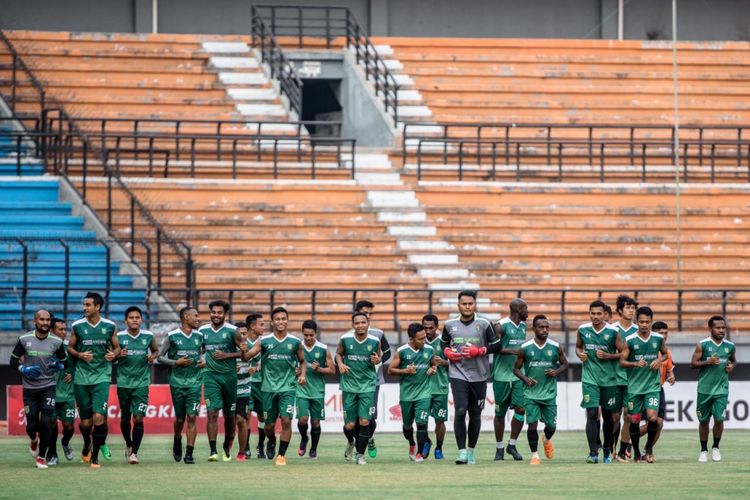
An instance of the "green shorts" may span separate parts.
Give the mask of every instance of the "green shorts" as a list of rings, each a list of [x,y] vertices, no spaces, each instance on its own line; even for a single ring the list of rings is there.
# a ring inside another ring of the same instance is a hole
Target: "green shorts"
[[[557,415],[557,408],[556,399],[544,400],[536,400],[526,399],[524,405],[526,421],[529,424],[541,421],[547,426],[552,428],[556,427]]]
[[[344,391],[342,394],[342,401],[344,422],[349,423],[357,421],[358,419],[371,420],[375,414],[374,392],[362,393],[353,393]]]
[[[251,409],[252,400],[249,395],[238,395],[236,402],[236,415],[246,419]]]
[[[121,411],[123,415],[129,414],[141,416],[145,416],[148,407],[149,387],[145,386],[146,387],[132,388],[117,388],[117,395]]]
[[[508,410],[512,406],[515,408],[523,408],[524,400],[524,387],[521,379],[510,382],[493,381],[493,390],[495,402],[495,416],[505,416]]]
[[[199,414],[201,399],[201,390],[200,386],[190,387],[176,387],[170,386],[170,390],[172,398],[175,415],[178,420],[182,420],[187,416],[195,416]]]
[[[277,393],[271,393],[269,392],[263,393],[263,410],[265,423],[270,424],[274,423],[278,417],[287,417],[291,418],[294,416],[296,392],[296,390]]]
[[[310,417],[314,420],[325,420],[325,397],[315,398],[306,398],[296,397],[297,418],[304,417]]]
[[[64,401],[56,400],[55,409],[55,417],[56,419],[66,423],[73,423],[76,417],[75,402],[71,400]]]
[[[708,421],[713,415],[714,421],[723,421],[728,403],[728,394],[720,395],[709,395],[698,393],[697,396],[697,405],[696,412],[699,422],[703,422]]]
[[[263,391],[261,390],[262,382],[251,382],[251,399],[249,407],[249,411],[255,412],[258,417],[262,419],[263,417]]]
[[[84,385],[74,384],[74,394],[79,413],[79,417],[83,420],[91,419],[94,413],[106,416],[107,412],[110,382],[102,382],[98,384]]]
[[[448,394],[432,394],[430,402],[430,415],[436,422],[438,421],[443,422],[447,420],[448,412]]]
[[[621,408],[622,403],[618,402],[618,390],[617,386],[610,386],[604,387],[594,384],[582,383],[583,398],[580,406],[583,408],[595,408],[600,406],[605,410],[615,410]]]
[[[237,379],[235,373],[229,374],[220,374],[208,371],[204,371],[203,376],[203,394],[207,410],[210,411],[216,411],[223,410],[225,415],[232,415],[236,412],[237,389]]]
[[[660,393],[658,390],[644,394],[628,394],[627,399],[627,410],[629,415],[638,415],[647,410],[651,410],[658,412],[660,401]]]
[[[401,410],[403,427],[406,428],[410,428],[415,421],[418,424],[427,424],[430,411],[430,397],[413,401],[401,401],[399,402]]]

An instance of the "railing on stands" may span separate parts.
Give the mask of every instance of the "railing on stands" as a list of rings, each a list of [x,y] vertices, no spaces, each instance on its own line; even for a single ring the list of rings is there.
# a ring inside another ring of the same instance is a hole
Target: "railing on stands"
[[[132,278],[145,277],[145,286],[125,288],[113,285],[113,278],[124,275],[120,273],[113,273],[113,248],[118,244],[114,239],[26,237],[18,238],[0,238],[0,250],[3,254],[3,267],[0,272],[7,280],[18,284],[11,287],[7,286],[0,286],[0,297],[16,299],[20,307],[21,314],[19,327],[25,328],[32,317],[27,315],[27,306],[32,305],[36,307],[61,307],[50,312],[64,319],[68,318],[69,313],[73,313],[72,304],[76,304],[75,314],[80,311],[80,297],[74,297],[76,291],[84,292],[93,288],[101,292],[105,300],[104,315],[110,315],[110,300],[116,292],[152,291],[155,285],[150,281],[150,273],[125,275]],[[54,251],[56,256],[62,255],[62,269],[53,276],[63,281],[60,286],[45,285],[41,282],[37,283],[35,276],[41,276],[30,272],[32,267],[44,268],[45,265],[56,267],[52,261],[45,261],[41,255],[44,248]],[[81,250],[81,247],[91,247],[104,249],[104,270],[95,267],[88,270],[80,269],[72,270],[73,254]],[[152,248],[145,240],[137,240],[132,243],[143,247],[146,257],[144,264],[149,271],[155,266]],[[97,277],[101,282],[84,289],[75,286],[75,282],[83,277]]]
[[[655,159],[659,165],[669,164],[674,155],[674,128],[669,125],[588,125],[484,124],[451,123],[441,124],[409,123],[404,126],[402,160],[405,166],[414,157],[418,179],[424,175],[423,169],[438,164],[444,165],[438,171],[445,176],[446,166],[455,167],[456,176],[462,181],[466,166],[482,173],[488,178],[494,180],[500,166],[505,173],[514,172],[517,180],[538,175],[534,168],[542,164],[557,169],[557,180],[563,180],[566,172],[565,167],[586,164],[599,170],[600,180],[605,180],[605,166],[627,166],[640,168],[640,180],[645,182]],[[680,128],[680,142],[683,181],[690,181],[692,168],[715,183],[718,166],[733,167],[733,176],[741,179],[740,170],[747,170],[744,176],[750,183],[750,127],[734,126],[707,126],[685,125]],[[523,173],[524,159],[531,172]]]
[[[539,289],[494,288],[479,290],[478,312],[488,314],[507,313],[507,303],[517,296],[526,299],[531,310],[549,315],[554,331],[563,332],[565,345],[572,345],[577,324],[588,321],[588,304],[597,298],[613,303],[619,293],[628,293],[642,303],[651,305],[660,318],[670,323],[675,331],[704,331],[706,319],[715,313],[727,317],[732,332],[737,332],[737,325],[733,323],[734,317],[742,317],[750,304],[750,289],[655,289],[647,288],[632,290],[572,289]],[[460,290],[401,289],[250,289],[197,288],[193,292],[190,303],[200,307],[211,300],[224,299],[233,304],[232,313],[242,320],[249,311],[270,312],[275,306],[285,305],[299,321],[309,318],[324,321],[338,314],[339,321],[344,323],[357,300],[366,299],[376,303],[376,313],[380,326],[389,325],[389,330],[398,334],[400,341],[407,321],[419,321],[425,313],[451,314],[456,312],[456,294]],[[170,290],[179,296],[182,290]],[[742,329],[749,328],[750,324],[741,324]]]
[[[17,141],[28,141],[37,145],[35,152],[47,171],[59,175],[68,186],[73,189],[87,206],[91,206],[93,201],[87,186],[87,178],[93,175],[105,177],[107,181],[104,217],[94,208],[92,213],[113,238],[127,251],[149,281],[154,283],[156,289],[161,288],[167,277],[167,267],[184,276],[186,289],[193,287],[195,274],[191,247],[184,242],[173,237],[153,216],[149,210],[122,181],[108,160],[113,154],[108,150],[97,149],[86,135],[81,134],[76,125],[63,110],[56,110],[59,129],[54,131],[28,132],[11,132]],[[117,226],[112,216],[117,205],[126,207],[129,215],[126,227]],[[81,175],[74,177],[68,175],[70,162],[81,159]]]
[[[273,31],[267,27],[263,19],[259,14],[254,5],[251,9],[251,31],[253,47],[258,47],[261,55],[261,60],[268,65],[272,78],[278,79],[281,93],[287,96],[292,110],[301,118],[302,114],[302,90],[303,84],[294,67],[288,60],[274,37]]]
[[[26,116],[38,116],[47,104],[46,93],[42,85],[25,63],[3,31],[0,29],[0,59],[3,59],[3,52],[7,52],[6,57],[10,57],[10,79],[4,84],[0,83],[0,93],[8,105],[12,114]]]
[[[326,48],[331,49],[336,38],[343,38],[347,48],[353,50],[357,63],[362,65],[367,79],[372,81],[376,95],[382,99],[386,111],[396,123],[399,117],[398,110],[398,93],[399,85],[372,43],[365,31],[348,8],[342,7],[314,6],[288,6],[258,5],[253,7],[253,17],[263,20],[272,37],[289,37],[295,39],[297,48],[320,47],[319,39],[324,39]]]

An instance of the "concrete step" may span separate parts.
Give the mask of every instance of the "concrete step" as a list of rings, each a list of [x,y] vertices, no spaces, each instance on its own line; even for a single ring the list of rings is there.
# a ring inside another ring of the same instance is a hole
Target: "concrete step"
[[[457,254],[412,254],[408,256],[408,260],[411,264],[420,265],[457,265],[459,260]]]
[[[278,97],[274,89],[270,88],[228,88],[226,91],[230,98],[237,100],[245,100],[262,101],[260,100],[273,101]]]
[[[250,53],[250,48],[247,44],[240,42],[202,42],[201,45],[204,51],[208,53],[215,54],[221,53],[222,54],[231,54]]]
[[[432,290],[480,290],[480,284],[475,282],[457,281],[451,282],[437,282],[428,284],[428,288]],[[451,303],[455,306],[455,302]]]
[[[385,191],[372,190],[367,192],[367,200],[370,205],[377,208],[419,207],[419,202],[414,191],[401,190]]]
[[[260,67],[256,58],[244,56],[246,57],[210,57],[209,62],[210,66],[220,69],[256,69]]]
[[[355,179],[359,185],[403,185],[400,175],[397,173],[377,173],[357,171],[355,174]]]
[[[242,114],[248,116],[267,116],[278,117],[287,116],[287,111],[283,106],[276,104],[237,104],[237,110]]]
[[[426,279],[454,279],[469,278],[469,272],[467,269],[453,268],[422,268],[417,271],[419,276]]]
[[[220,82],[229,85],[235,84],[252,85],[267,85],[271,81],[261,72],[220,72],[218,75]]]
[[[407,222],[414,223],[425,222],[427,218],[426,213],[422,211],[408,212],[393,212],[385,211],[377,213],[377,220],[380,222]]]
[[[388,233],[393,236],[417,237],[424,236],[436,236],[437,232],[435,226],[427,226],[422,225],[418,226],[388,226]]]
[[[454,246],[448,242],[443,240],[419,240],[399,239],[397,243],[399,249],[405,251],[431,251],[429,252],[455,250]]]

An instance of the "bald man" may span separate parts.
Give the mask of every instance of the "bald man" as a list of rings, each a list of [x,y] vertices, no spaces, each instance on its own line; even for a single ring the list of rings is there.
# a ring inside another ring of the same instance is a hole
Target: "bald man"
[[[47,310],[39,310],[34,315],[35,329],[20,336],[11,354],[10,366],[21,373],[23,389],[23,399],[26,416],[26,430],[31,442],[28,450],[35,460],[36,467],[40,469],[49,468],[45,459],[52,436],[56,396],[56,374],[66,368],[67,353],[62,340],[55,336],[50,336],[51,316]]]

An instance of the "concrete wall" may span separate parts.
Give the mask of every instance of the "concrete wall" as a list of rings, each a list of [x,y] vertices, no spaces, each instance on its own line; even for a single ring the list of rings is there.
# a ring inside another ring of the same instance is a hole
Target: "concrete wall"
[[[348,6],[364,28],[376,35],[409,36],[513,37],[550,38],[617,38],[617,0],[392,0],[259,0],[264,4],[284,4]],[[4,29],[91,31],[150,32],[152,28],[152,1],[158,1],[158,31],[166,33],[249,33],[251,0],[3,0],[0,9],[0,27]],[[685,40],[750,40],[750,0],[678,0],[678,36]],[[624,34],[627,39],[667,39],[671,37],[671,0],[632,0],[625,2]]]

